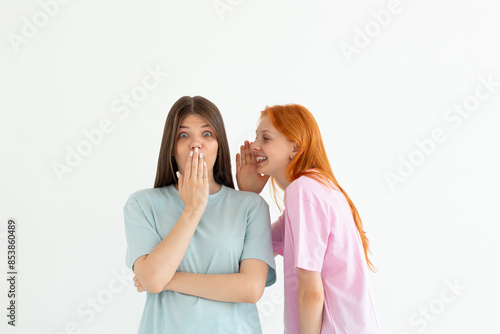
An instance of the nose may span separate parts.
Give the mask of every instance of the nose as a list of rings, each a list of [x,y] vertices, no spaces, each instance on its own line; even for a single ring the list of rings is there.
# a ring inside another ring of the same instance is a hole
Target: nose
[[[253,152],[260,150],[260,145],[257,144],[255,140],[254,142],[251,142],[250,145],[250,151]]]
[[[190,145],[191,150],[195,150],[193,149],[197,148],[201,149],[202,147],[202,142],[200,138],[198,137],[194,137],[191,142]]]

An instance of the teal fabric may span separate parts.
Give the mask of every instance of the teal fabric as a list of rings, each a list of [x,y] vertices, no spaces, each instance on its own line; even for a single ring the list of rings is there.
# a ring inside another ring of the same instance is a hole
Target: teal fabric
[[[244,259],[250,258],[262,260],[268,264],[268,274],[266,286],[272,285],[276,280],[274,257],[272,247],[269,208],[266,202],[257,194],[239,191],[223,186],[220,191],[209,196],[207,207],[194,234],[187,251],[177,270],[183,272],[211,274],[227,274],[239,272],[239,263]],[[176,333],[174,334],[193,333],[262,333],[256,305],[247,303],[234,303],[214,301],[170,291],[164,291],[158,294],[148,294],[138,333],[151,334]],[[131,195],[124,207],[124,215],[127,243],[126,264],[131,270],[136,259],[151,252],[165,237],[177,222],[185,206],[180,197],[177,189],[172,185],[165,187],[140,190]]]

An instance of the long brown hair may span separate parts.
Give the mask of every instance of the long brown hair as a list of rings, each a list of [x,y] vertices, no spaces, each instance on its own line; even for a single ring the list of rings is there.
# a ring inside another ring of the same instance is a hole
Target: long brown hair
[[[230,152],[223,120],[219,110],[212,102],[203,97],[199,96],[190,97],[184,96],[177,100],[171,108],[166,120],[159,154],[156,177],[154,187],[157,188],[177,183],[177,179],[175,172],[179,170],[174,157],[174,153],[177,141],[177,132],[184,118],[190,115],[198,115],[208,122],[213,127],[218,143],[218,148],[217,157],[213,169],[213,174],[215,182],[234,189],[234,186],[231,169]]]
[[[366,261],[369,269],[375,272],[376,270],[368,257],[369,247],[369,240],[366,236],[360,216],[355,206],[347,194],[338,183],[334,175],[326,153],[319,128],[313,115],[303,106],[296,104],[268,106],[261,112],[260,120],[263,116],[267,116],[275,128],[293,142],[298,143],[298,152],[288,165],[286,171],[287,181],[292,182],[303,175],[315,179],[330,188],[333,188],[332,183],[341,191],[347,200],[350,206],[354,221],[359,232],[364,250]],[[276,201],[276,188],[281,186],[271,177],[272,190]]]

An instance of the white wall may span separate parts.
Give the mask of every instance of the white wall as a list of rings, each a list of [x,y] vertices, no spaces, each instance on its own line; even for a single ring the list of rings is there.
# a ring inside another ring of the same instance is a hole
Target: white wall
[[[372,259],[380,271],[370,276],[383,333],[498,333],[500,329],[497,255],[499,251],[500,219],[497,210],[499,179],[500,74],[499,3],[493,0],[461,1],[271,1],[267,0],[141,1],[0,1],[0,110],[1,181],[0,194],[0,266],[6,277],[7,219],[14,216],[18,223],[18,271],[17,330],[6,325],[7,281],[0,279],[1,333],[136,333],[145,297],[133,290],[124,261],[126,247],[121,207],[133,191],[153,185],[164,120],[173,102],[183,95],[202,95],[213,101],[224,115],[233,157],[243,140],[253,138],[258,112],[266,105],[298,102],[312,111],[320,125],[334,174],[358,207],[371,243]],[[259,304],[264,333],[282,333],[282,274],[277,284],[268,290]],[[53,163],[65,164],[69,150],[84,149],[85,133],[103,124],[109,132],[89,148],[90,152],[58,178]],[[152,69],[159,71],[158,84],[133,108],[123,107],[122,94],[140,94],[143,80]],[[218,13],[213,4],[226,4],[226,11]],[[266,192],[275,219],[279,212]],[[398,177],[392,185],[387,179],[388,172]],[[466,104],[461,116],[453,106]],[[426,155],[415,142],[426,142]]]

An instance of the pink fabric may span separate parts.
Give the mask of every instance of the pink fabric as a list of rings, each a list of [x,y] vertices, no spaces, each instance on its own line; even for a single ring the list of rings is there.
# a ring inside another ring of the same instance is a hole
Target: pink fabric
[[[380,330],[367,278],[368,272],[361,240],[353,219],[349,204],[343,194],[337,190],[331,190],[319,182],[304,175],[290,184],[285,191],[285,211],[272,226],[273,251],[284,256],[284,279],[285,287],[284,314],[285,334],[300,334],[297,308],[298,268],[320,272],[325,293],[322,334],[379,334]]]

